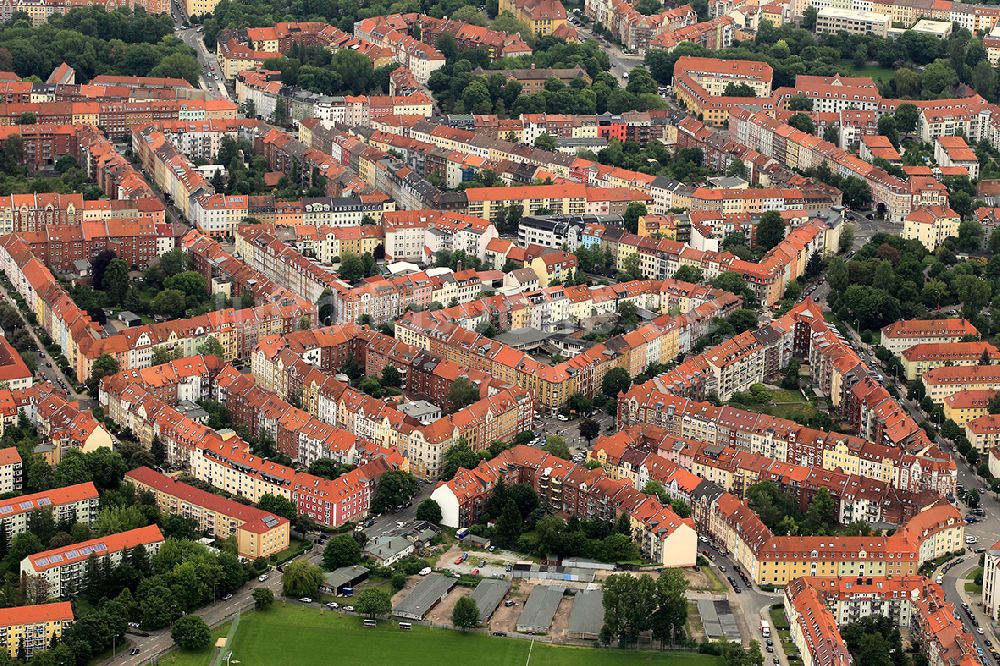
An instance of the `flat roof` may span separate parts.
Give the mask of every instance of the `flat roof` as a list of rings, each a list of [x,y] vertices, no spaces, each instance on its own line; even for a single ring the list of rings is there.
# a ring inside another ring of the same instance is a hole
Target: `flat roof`
[[[451,589],[456,583],[456,578],[433,573],[425,577],[393,610],[393,615],[413,619],[422,619],[429,610],[448,594]]]
[[[577,594],[574,599],[569,622],[569,631],[570,635],[586,638],[597,637],[603,627],[604,621],[603,590],[588,590]]]
[[[337,589],[352,582],[369,573],[369,569],[365,567],[356,565],[342,567],[335,570],[324,575],[324,584],[332,589]]]
[[[552,621],[566,588],[559,586],[546,586],[540,585],[535,588],[530,595],[517,621],[517,631],[527,633],[539,633],[547,631]]]
[[[510,581],[498,579],[483,579],[476,587],[471,596],[479,611],[479,617],[480,623],[485,623],[492,615],[500,603],[511,587]]]

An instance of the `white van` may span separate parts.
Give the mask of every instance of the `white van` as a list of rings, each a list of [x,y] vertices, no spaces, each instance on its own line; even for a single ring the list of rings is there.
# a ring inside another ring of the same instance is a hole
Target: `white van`
[[[965,543],[970,545],[978,543],[978,538],[972,535],[967,535],[965,538]]]
[[[430,574],[433,570],[429,567],[423,567],[418,573],[418,575],[422,576],[426,576]]]

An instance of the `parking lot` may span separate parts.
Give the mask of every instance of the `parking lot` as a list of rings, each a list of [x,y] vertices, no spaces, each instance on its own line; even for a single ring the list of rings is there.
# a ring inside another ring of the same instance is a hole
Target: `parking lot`
[[[535,416],[535,433],[541,438],[536,440],[536,446],[542,446],[547,435],[557,434],[564,438],[573,455],[585,459],[589,446],[587,441],[580,436],[579,426],[584,417],[561,417],[548,415]],[[598,410],[591,418],[599,424],[601,436],[613,434],[616,430],[615,418],[603,411]]]

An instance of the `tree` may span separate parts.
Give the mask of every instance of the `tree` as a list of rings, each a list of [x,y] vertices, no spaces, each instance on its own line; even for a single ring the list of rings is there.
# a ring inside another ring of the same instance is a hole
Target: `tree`
[[[581,437],[588,441],[588,446],[600,433],[600,424],[596,421],[590,418],[586,418],[579,423],[579,432]]]
[[[726,320],[733,328],[736,333],[741,333],[745,331],[755,329],[758,324],[757,314],[751,310],[741,308],[732,313]]]
[[[970,508],[974,509],[979,507],[981,500],[979,491],[976,489],[972,489],[967,492],[965,499],[966,503]]]
[[[382,588],[367,588],[361,592],[354,605],[357,612],[367,616],[371,619],[382,616],[388,615],[391,611],[391,599],[389,593]]]
[[[794,114],[787,119],[787,124],[801,131],[811,135],[814,134],[816,129],[815,124],[811,116],[801,112]]]
[[[764,213],[758,223],[755,236],[756,244],[765,252],[776,246],[784,239],[785,233],[785,224],[779,212],[771,210]]]
[[[628,372],[625,368],[613,368],[606,373],[602,380],[601,386],[603,394],[611,398],[617,398],[619,393],[627,391],[631,385],[631,378]]]
[[[755,97],[756,93],[752,87],[745,83],[737,83],[729,82],[726,86],[723,92],[723,96],[738,97]]]
[[[479,399],[479,392],[467,377],[460,377],[451,384],[448,391],[447,399],[453,411],[459,410],[475,402]]]
[[[103,289],[109,296],[114,304],[121,305],[124,301],[125,295],[128,290],[129,284],[129,267],[123,259],[115,258],[110,261],[104,272],[102,285]]]
[[[385,513],[407,503],[416,492],[419,484],[412,474],[398,470],[390,470],[382,475],[379,479],[371,500],[371,511],[377,514]]]
[[[567,460],[571,459],[572,455],[564,438],[556,434],[547,435],[544,446],[544,450],[556,456]]]
[[[318,592],[319,588],[323,581],[323,572],[321,568],[305,560],[295,560],[286,565],[282,577],[282,587],[285,595],[298,598],[315,596]]]
[[[331,571],[342,567],[351,566],[360,563],[363,558],[361,547],[351,534],[340,534],[330,538],[324,549],[323,558],[323,567]]]
[[[182,649],[192,651],[205,649],[209,646],[211,638],[209,627],[201,617],[192,614],[182,617],[175,622],[171,630],[171,636],[175,643]]]
[[[87,384],[88,390],[92,395],[96,396],[99,388],[100,382],[104,377],[116,374],[119,370],[119,365],[116,359],[108,354],[102,354],[92,363],[91,375]]]
[[[829,124],[824,127],[823,134],[823,139],[839,147],[840,146],[841,136],[840,127],[836,124]]]
[[[435,524],[440,524],[442,517],[440,505],[434,500],[429,498],[422,501],[418,506],[416,512],[416,519],[426,521]]]
[[[683,639],[688,613],[687,601],[685,597],[687,582],[680,570],[676,569],[669,569],[661,572],[655,583],[656,603],[657,609],[651,616],[650,621],[653,637],[662,643],[668,640],[672,642]]]
[[[958,249],[964,252],[975,252],[981,249],[984,238],[984,232],[980,223],[972,218],[961,222],[959,226],[957,245]]]
[[[174,289],[167,289],[158,293],[153,299],[150,304],[150,308],[154,314],[158,314],[168,319],[175,319],[181,316],[184,312],[186,308],[186,298],[184,292]]]
[[[478,607],[474,600],[469,596],[463,596],[457,602],[453,610],[452,617],[452,622],[455,627],[463,629],[472,628],[478,626],[480,620]]]
[[[837,515],[836,506],[827,488],[821,488],[814,495],[810,501],[802,527],[803,531],[809,534],[822,534],[829,531],[831,523],[836,521]]]
[[[684,264],[675,271],[673,278],[680,281],[694,283],[700,283],[704,277],[701,269],[689,264]],[[638,259],[638,255],[635,255]]]
[[[221,359],[225,359],[225,352],[219,340],[214,336],[208,336],[203,343],[197,346],[197,350],[198,354],[206,356],[215,356]]]
[[[333,479],[337,478],[346,471],[346,468],[330,458],[321,458],[312,462],[309,466],[308,473],[317,476],[328,479]]]
[[[915,131],[919,117],[919,109],[913,104],[905,103],[900,105],[895,109],[894,117],[896,128],[899,132],[908,133]]]
[[[535,147],[544,150],[552,152],[556,151],[556,138],[548,133],[544,132],[535,139]]]
[[[278,495],[267,493],[262,495],[257,504],[257,508],[287,519],[293,522],[297,517],[298,513],[295,504],[286,498]]]
[[[633,645],[641,633],[650,627],[650,620],[656,608],[656,600],[655,585],[649,576],[634,577],[627,574],[614,574],[605,579],[603,600],[604,610],[604,624],[601,633],[608,643],[611,638],[616,638],[622,646]]]
[[[510,547],[514,545],[519,537],[523,528],[523,519],[517,505],[513,499],[508,497],[503,504],[494,529],[494,536],[493,540],[499,547]]]
[[[623,215],[624,225],[626,229],[632,233],[638,233],[638,222],[641,217],[645,216],[648,212],[646,205],[642,202],[631,202],[627,207]]]
[[[441,473],[442,479],[447,481],[454,477],[454,476],[460,468],[472,469],[478,465],[481,459],[479,454],[472,451],[465,439],[461,438],[456,444],[449,448],[445,453]]]
[[[380,378],[380,382],[383,387],[390,387],[397,388],[402,387],[402,377],[399,371],[393,366],[388,364],[383,367]]]
[[[272,607],[274,600],[274,593],[268,588],[258,587],[253,590],[252,595],[254,602],[255,609],[259,611],[268,609]]]
[[[814,6],[807,6],[803,12],[802,28],[809,31],[814,31],[817,23],[818,11]]]
[[[361,257],[355,254],[347,253],[341,257],[341,261],[338,273],[342,279],[353,284],[359,281],[365,277],[365,270]]]

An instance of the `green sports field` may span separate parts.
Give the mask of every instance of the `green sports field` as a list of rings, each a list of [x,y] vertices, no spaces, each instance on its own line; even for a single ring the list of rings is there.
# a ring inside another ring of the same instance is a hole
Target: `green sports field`
[[[623,651],[559,646],[510,638],[502,638],[415,626],[412,631],[403,632],[394,621],[382,621],[377,629],[364,628],[360,618],[293,604],[277,605],[267,612],[248,612],[242,616],[233,644],[231,662],[249,666],[265,665],[270,666],[290,665],[301,666],[336,664],[351,665],[397,664],[438,666],[471,657],[478,666],[545,666],[597,666],[660,664],[674,666],[721,666],[719,658],[699,654]]]

